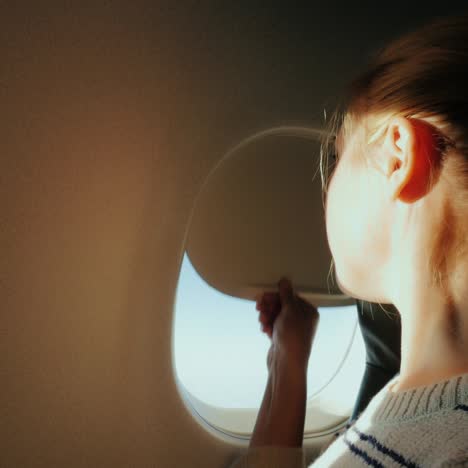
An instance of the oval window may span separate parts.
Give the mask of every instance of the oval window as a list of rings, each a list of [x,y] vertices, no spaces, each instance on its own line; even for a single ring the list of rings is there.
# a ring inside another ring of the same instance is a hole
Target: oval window
[[[212,288],[197,273],[186,254],[184,254],[176,295],[174,327],[173,332],[173,358],[178,383],[193,409],[212,427],[234,435],[248,437],[252,431],[267,381],[266,357],[270,343],[269,337],[261,333],[254,302],[228,296]],[[308,396],[305,435],[322,434],[326,431],[331,431],[350,416],[361,381],[365,364],[365,348],[357,321],[357,309],[355,305],[348,306],[319,308],[320,319],[310,358],[308,372]],[[341,390],[345,384],[347,391],[344,396]]]

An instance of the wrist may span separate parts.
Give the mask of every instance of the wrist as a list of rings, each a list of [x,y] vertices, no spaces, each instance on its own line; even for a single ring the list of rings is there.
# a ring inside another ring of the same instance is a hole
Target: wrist
[[[305,377],[307,373],[309,356],[299,356],[280,350],[275,350],[272,354],[271,363],[269,369],[270,374],[279,375],[285,375],[289,377]]]
[[[307,366],[302,363],[292,360],[290,356],[276,355],[269,377],[270,385],[270,406],[268,416],[265,423],[265,426],[269,435],[268,440],[270,445],[287,446],[295,446],[299,447],[302,445],[305,417],[307,394]]]

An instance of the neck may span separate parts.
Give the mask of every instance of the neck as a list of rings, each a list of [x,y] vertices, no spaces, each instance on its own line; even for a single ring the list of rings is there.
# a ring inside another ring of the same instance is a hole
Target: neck
[[[400,265],[399,271],[395,304],[400,313],[402,326],[400,376],[391,391],[397,391],[430,384],[464,373],[468,373],[468,290],[463,294],[449,295],[439,287],[435,286],[431,279],[431,275],[426,266],[427,262],[421,255],[419,261],[407,256],[411,260],[405,265]],[[468,285],[468,275],[456,274],[458,286]],[[417,278],[413,275],[415,271],[419,272]],[[452,280],[451,285],[456,286]]]

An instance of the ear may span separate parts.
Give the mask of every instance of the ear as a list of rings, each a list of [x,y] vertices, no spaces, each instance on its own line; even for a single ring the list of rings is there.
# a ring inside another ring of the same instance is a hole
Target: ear
[[[392,200],[399,200],[406,203],[412,203],[418,200],[428,193],[431,187],[431,170],[434,170],[439,160],[439,152],[435,143],[435,128],[426,122],[416,119],[410,119],[402,117],[395,117],[390,120],[385,136],[384,145],[386,159],[385,168]]]

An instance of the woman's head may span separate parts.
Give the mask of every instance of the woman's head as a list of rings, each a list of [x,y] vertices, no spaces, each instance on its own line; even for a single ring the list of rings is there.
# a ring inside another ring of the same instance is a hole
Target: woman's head
[[[466,250],[465,242],[468,225],[467,213],[468,205],[468,16],[438,20],[393,42],[378,54],[367,70],[351,84],[344,112],[337,112],[331,123],[339,131],[331,131],[339,158],[330,181],[324,183],[327,194],[327,232],[338,279],[343,290],[353,296],[375,302],[393,302],[393,291],[389,289],[404,266],[424,259],[433,282],[441,286],[447,294],[452,294],[450,276],[461,264],[454,261]],[[322,168],[329,163],[323,159],[327,152],[322,151]]]

